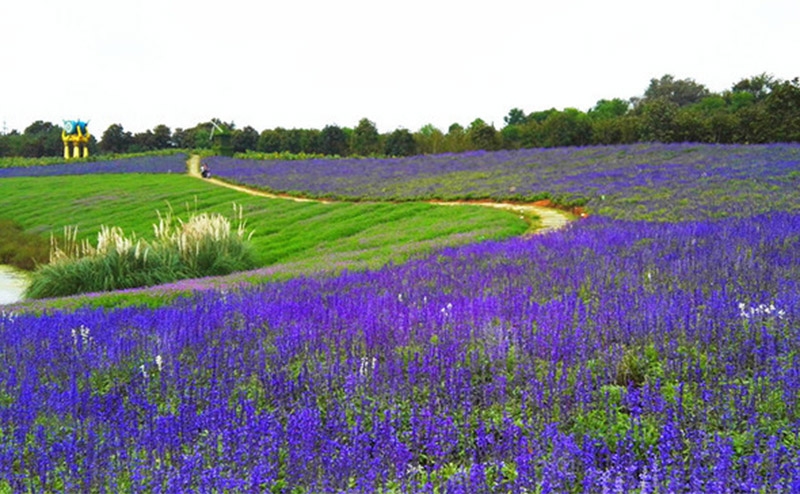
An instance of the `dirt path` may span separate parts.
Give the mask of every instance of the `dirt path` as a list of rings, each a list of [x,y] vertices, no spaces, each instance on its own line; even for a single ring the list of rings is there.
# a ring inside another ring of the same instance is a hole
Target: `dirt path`
[[[445,206],[462,205],[472,205],[497,208],[510,211],[518,214],[529,223],[529,228],[527,234],[539,233],[543,233],[559,229],[564,227],[569,223],[570,219],[569,213],[553,208],[532,204],[501,203],[486,201],[455,201],[451,202],[433,201],[429,201],[433,204]]]
[[[428,201],[432,204],[444,206],[457,206],[472,205],[502,209],[516,213],[529,224],[527,234],[544,233],[565,227],[573,217],[569,213],[555,208],[534,204],[501,203],[486,201]],[[306,202],[331,203],[332,201],[317,199],[312,199],[280,194],[275,194],[251,188],[232,184],[212,177],[205,180],[213,184],[231,189],[254,196],[276,199],[292,200],[298,202]],[[192,154],[187,163],[189,175],[201,178],[200,169],[200,157]]]
[[[207,182],[254,196],[276,199],[280,199],[291,200],[297,202],[308,202],[329,203],[332,201],[304,198],[294,196],[274,194],[256,189],[229,183],[215,178],[205,179]],[[200,166],[200,157],[197,155],[192,155],[187,163],[188,169],[188,174],[201,179]]]

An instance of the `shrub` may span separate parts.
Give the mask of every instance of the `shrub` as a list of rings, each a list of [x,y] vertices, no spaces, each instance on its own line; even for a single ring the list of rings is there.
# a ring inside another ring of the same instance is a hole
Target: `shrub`
[[[233,230],[229,219],[217,213],[192,214],[186,221],[175,219],[171,211],[164,215],[159,214],[159,223],[154,225],[155,239],[151,242],[125,235],[121,228],[102,226],[95,247],[87,241],[77,242],[77,227],[65,227],[62,243],[51,237],[50,264],[40,267],[33,273],[31,283],[26,292],[27,298],[40,298],[64,296],[91,292],[108,291],[156,285],[183,279],[227,274],[256,267],[249,246],[249,238],[242,216],[242,208],[234,205],[234,211],[239,223]]]

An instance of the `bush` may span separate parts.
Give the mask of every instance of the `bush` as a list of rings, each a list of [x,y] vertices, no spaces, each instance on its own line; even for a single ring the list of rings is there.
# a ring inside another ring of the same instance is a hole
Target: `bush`
[[[219,275],[254,268],[255,264],[250,249],[241,207],[233,206],[239,223],[234,230],[229,219],[219,214],[192,214],[187,221],[175,220],[171,211],[163,216],[159,213],[159,224],[154,224],[155,238],[152,242],[125,236],[121,228],[102,226],[95,247],[86,241],[77,243],[77,228],[65,228],[62,245],[52,238],[50,264],[40,267],[34,272],[26,294],[26,298],[45,298],[158,285],[182,279]]]

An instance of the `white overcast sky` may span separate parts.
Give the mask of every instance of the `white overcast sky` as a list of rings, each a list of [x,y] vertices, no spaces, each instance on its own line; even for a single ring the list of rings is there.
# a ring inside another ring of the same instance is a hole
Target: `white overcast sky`
[[[527,0],[413,0],[393,1],[371,0],[212,0],[2,0],[0,7],[0,128],[22,130],[37,119],[60,124],[63,119],[90,120],[89,129],[99,137],[110,124],[119,123],[128,131],[141,132],[160,124],[183,129],[216,117],[261,131],[270,127],[321,128],[329,124],[352,127],[364,116],[375,122],[382,133],[401,127],[414,131],[429,122],[445,131],[454,121],[465,126],[477,117],[502,128],[504,116],[515,106],[527,112],[570,106],[587,112],[599,99],[640,97],[652,79],[669,73],[679,79],[690,78],[718,93],[744,78],[763,73],[785,80],[800,76],[800,0]]]

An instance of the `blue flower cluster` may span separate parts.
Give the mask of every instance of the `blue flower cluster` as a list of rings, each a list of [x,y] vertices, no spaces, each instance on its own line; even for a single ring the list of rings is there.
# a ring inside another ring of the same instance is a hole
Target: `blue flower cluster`
[[[517,150],[492,152],[478,151],[465,153],[385,159],[316,159],[304,161],[254,160],[217,157],[208,159],[217,176],[234,182],[265,188],[277,192],[300,192],[314,196],[383,200],[446,198],[492,198],[502,200],[535,200],[547,197],[562,202],[585,201],[590,211],[623,219],[708,219],[717,217],[750,215],[773,211],[798,210],[800,202],[800,144],[742,145],[668,144],[636,144],[629,145]]]
[[[800,333],[800,215],[775,213],[754,217],[675,223],[634,222],[594,217],[545,235],[445,249],[428,258],[369,272],[302,278],[240,290],[201,292],[161,308],[3,313],[0,325],[0,490],[94,492],[797,492],[800,488],[800,357],[796,349]]]

